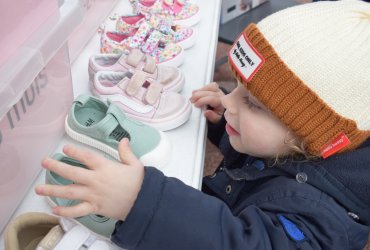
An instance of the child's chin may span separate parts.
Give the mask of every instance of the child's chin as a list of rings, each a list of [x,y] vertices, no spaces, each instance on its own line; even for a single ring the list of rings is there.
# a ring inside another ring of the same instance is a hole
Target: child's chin
[[[229,137],[229,139],[230,143],[234,150],[235,150],[240,153],[245,153],[243,154],[247,153],[244,151],[246,151],[244,147],[242,145],[238,139],[239,138],[233,137]]]

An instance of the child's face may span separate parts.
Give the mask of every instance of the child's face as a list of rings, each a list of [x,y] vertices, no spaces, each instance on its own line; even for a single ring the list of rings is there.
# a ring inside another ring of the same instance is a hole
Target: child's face
[[[229,135],[231,144],[236,151],[254,156],[263,158],[274,157],[278,154],[283,155],[289,153],[289,148],[286,142],[294,138],[292,133],[290,133],[288,128],[284,125],[274,116],[242,85],[238,83],[238,87],[232,92],[222,98],[222,103],[226,109],[225,114],[226,122],[227,120],[226,130]]]

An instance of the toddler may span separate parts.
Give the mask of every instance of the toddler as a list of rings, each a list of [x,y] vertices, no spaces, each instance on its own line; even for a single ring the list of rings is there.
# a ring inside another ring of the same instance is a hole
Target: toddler
[[[349,0],[334,2],[320,2],[301,5],[284,10],[267,17],[257,24],[249,24],[229,51],[229,64],[239,84],[230,94],[225,94],[213,83],[193,92],[191,100],[196,107],[209,107],[204,113],[209,123],[208,134],[212,142],[219,146],[225,158],[213,176],[204,177],[202,192],[186,185],[177,179],[168,177],[153,167],[143,166],[130,150],[127,139],[123,139],[119,145],[119,152],[122,163],[111,161],[97,154],[70,146],[64,148],[65,154],[82,162],[90,169],[76,168],[48,158],[42,162],[43,167],[75,182],[70,186],[39,185],[36,189],[37,194],[81,200],[79,205],[72,207],[56,207],[52,210],[57,215],[75,217],[95,213],[119,220],[111,238],[114,243],[126,249],[275,249],[362,249],[366,244],[370,228],[370,4],[360,1]]]

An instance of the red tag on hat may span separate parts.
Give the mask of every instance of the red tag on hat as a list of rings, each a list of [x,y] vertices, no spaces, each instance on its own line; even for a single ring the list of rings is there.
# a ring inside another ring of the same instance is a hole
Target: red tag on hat
[[[332,155],[341,149],[345,147],[351,143],[350,141],[344,132],[343,131],[340,135],[335,138],[330,142],[324,145],[321,150],[321,154],[324,159]]]
[[[247,82],[251,80],[254,75],[256,74],[263,64],[264,64],[265,60],[261,54],[255,49],[248,39],[244,33],[242,33],[233,45],[229,52],[228,57],[229,55],[229,60],[239,74],[243,80]]]

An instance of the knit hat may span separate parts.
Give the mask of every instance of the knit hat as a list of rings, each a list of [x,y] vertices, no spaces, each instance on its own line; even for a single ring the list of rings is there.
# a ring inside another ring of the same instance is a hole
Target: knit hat
[[[370,4],[361,1],[351,0],[342,1],[327,1],[303,4],[280,11],[267,17],[258,23],[248,25],[234,44],[229,53],[229,65],[235,77],[279,119],[306,143],[308,152],[314,155],[326,157],[336,152],[342,152],[355,149],[370,136]]]

